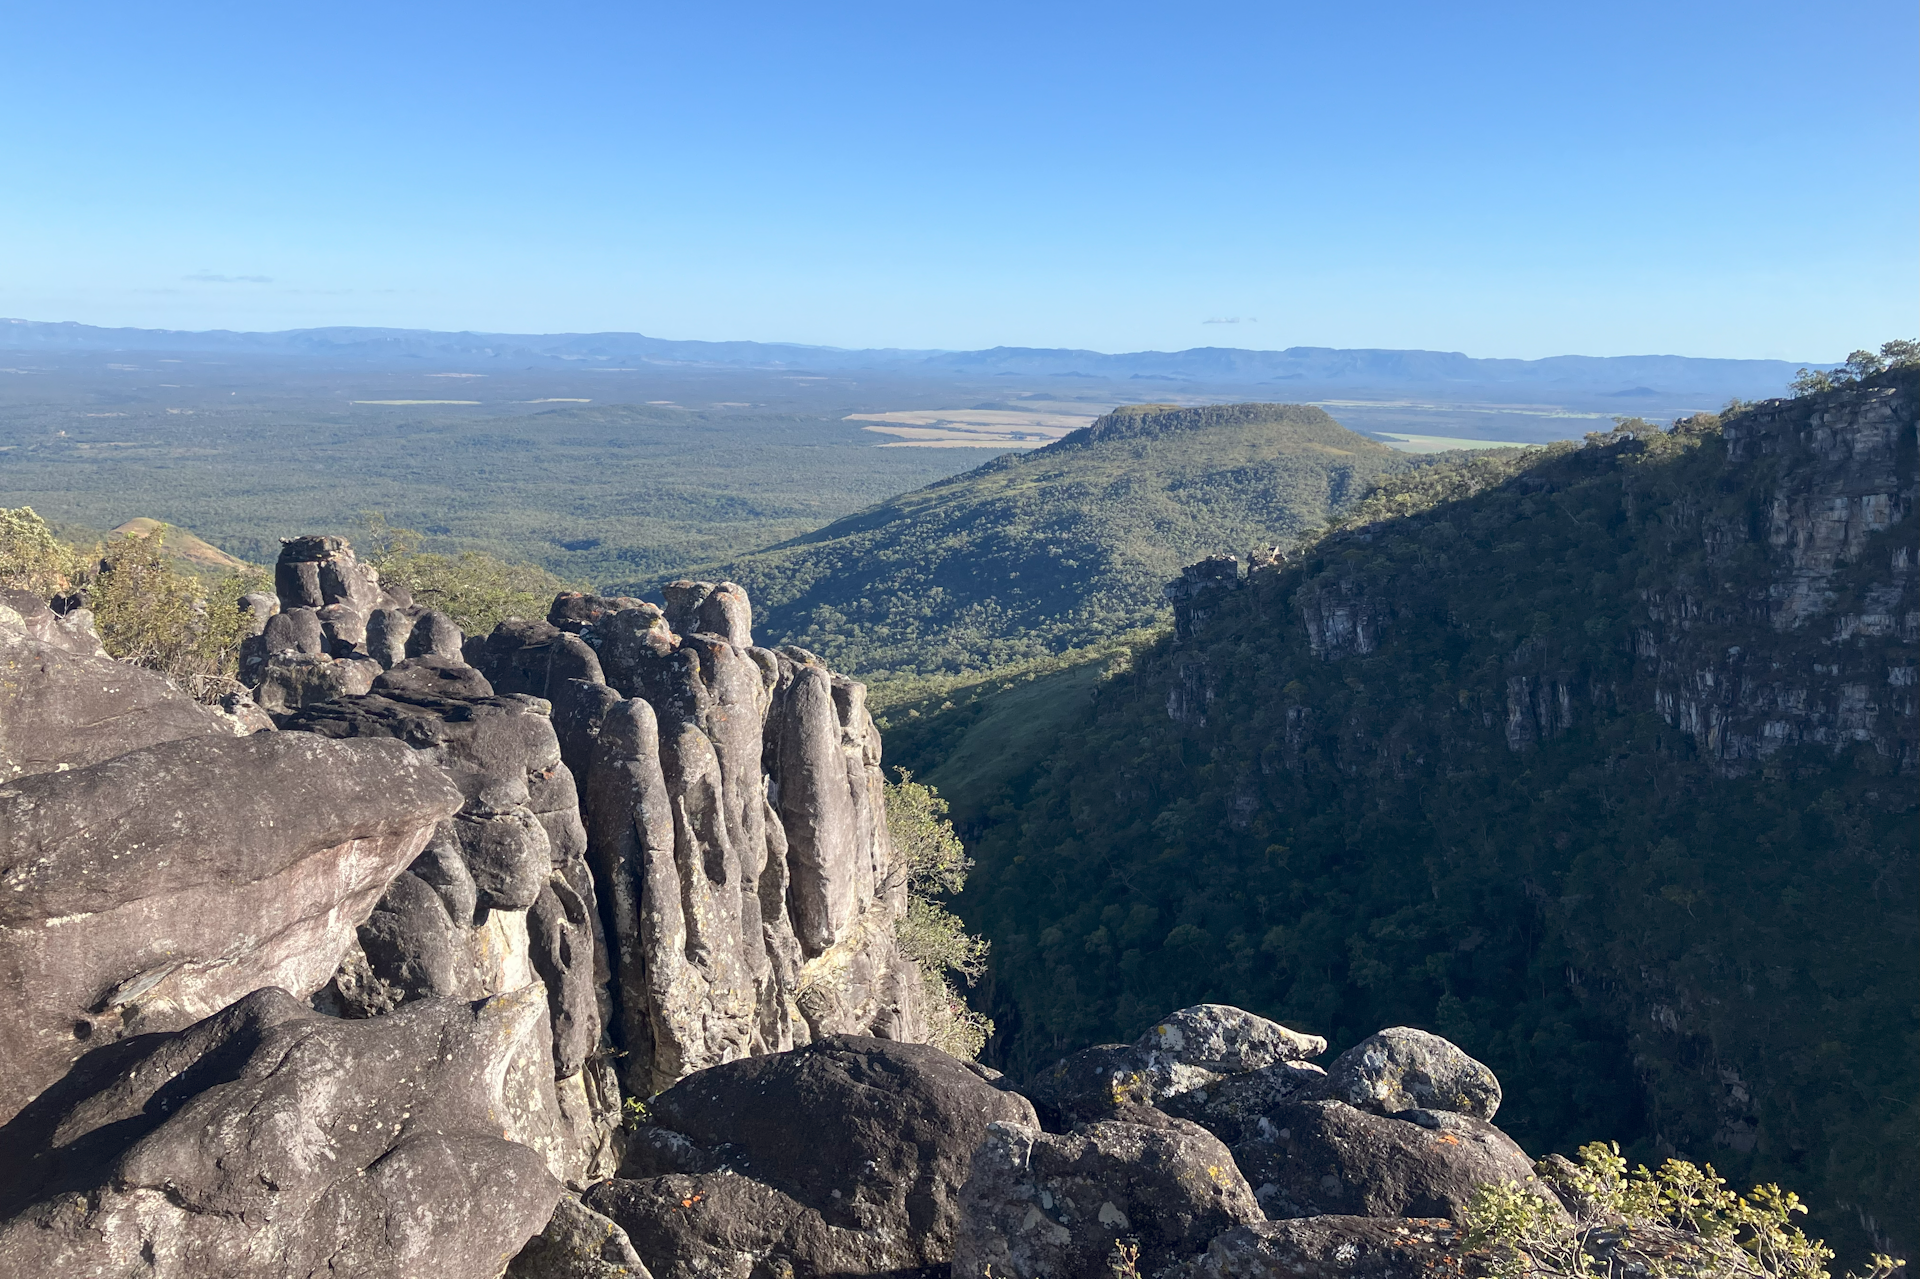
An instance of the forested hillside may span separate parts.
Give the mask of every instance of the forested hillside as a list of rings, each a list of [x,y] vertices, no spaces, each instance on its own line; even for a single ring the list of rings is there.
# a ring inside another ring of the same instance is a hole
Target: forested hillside
[[[1411,459],[1345,429],[1320,409],[1297,405],[1245,404],[1184,409],[1161,404],[1123,408],[1041,450],[1001,457],[973,471],[893,499],[817,531],[711,571],[746,585],[760,608],[756,629],[770,641],[798,643],[871,678],[984,669],[1052,653],[1151,622],[1165,609],[1160,588],[1181,564],[1210,551],[1290,540],[1355,500],[1378,477],[1415,464]]]
[[[1857,1253],[1871,1236],[1911,1249],[1920,1172],[1920,911],[1916,905],[1915,371],[1909,366],[1840,388],[1654,428],[1638,422],[1574,445],[1418,472],[1388,483],[1301,561],[1221,583],[1192,634],[1099,669],[1044,677],[1019,694],[1042,702],[1048,679],[1093,684],[1040,759],[956,789],[956,813],[980,866],[959,910],[994,943],[988,995],[998,1065],[1026,1073],[1087,1042],[1131,1039],[1161,1009],[1208,999],[1245,1006],[1346,1046],[1383,1023],[1428,1027],[1462,1044],[1508,1083],[1503,1122],[1536,1151],[1621,1135],[1651,1161],[1677,1149],[1740,1182],[1776,1178],[1809,1194],[1820,1229]],[[889,737],[893,757],[933,779],[957,740],[932,721]]]

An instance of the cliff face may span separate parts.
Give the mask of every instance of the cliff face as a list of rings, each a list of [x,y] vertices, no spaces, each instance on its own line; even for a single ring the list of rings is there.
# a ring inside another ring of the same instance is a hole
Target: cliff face
[[[1061,1044],[1124,1036],[1149,1006],[1194,998],[1225,998],[1338,1039],[1385,1020],[1432,1026],[1484,1056],[1512,1081],[1516,1128],[1543,1146],[1638,1132],[1645,1158],[1676,1149],[1736,1177],[1770,1177],[1811,1191],[1830,1235],[1912,1241],[1913,1119],[1893,1102],[1920,1082],[1888,1044],[1920,1030],[1913,777],[1916,769],[1915,420],[1920,378],[1906,369],[1846,389],[1661,429],[1635,424],[1516,462],[1483,461],[1449,501],[1336,533],[1298,562],[1229,573],[1198,566],[1175,585],[1181,633],[1108,684],[1044,770],[1011,781],[992,816],[971,813],[980,868],[962,910],[996,942],[995,990],[1006,1064],[1028,1069]]]

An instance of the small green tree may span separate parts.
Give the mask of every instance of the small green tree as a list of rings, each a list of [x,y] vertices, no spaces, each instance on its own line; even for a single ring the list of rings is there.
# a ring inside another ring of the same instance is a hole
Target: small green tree
[[[259,571],[221,577],[210,582],[180,570],[164,553],[167,528],[164,524],[146,536],[130,535],[108,542],[88,583],[88,599],[104,646],[113,657],[158,671],[200,700],[211,702],[240,687],[234,680],[240,643],[249,632],[239,604],[240,595],[266,585]]]
[[[948,805],[932,787],[912,781],[912,774],[901,768],[898,782],[885,785],[886,812],[894,855],[894,873],[904,878],[907,895],[907,913],[896,922],[896,936],[902,951],[919,965],[925,990],[931,1042],[953,1055],[970,1059],[978,1055],[994,1029],[991,1020],[969,1007],[960,984],[972,985],[984,970],[990,943],[965,931],[964,923],[938,900],[962,890],[973,863],[947,817]]]
[[[1878,351],[1856,350],[1849,355],[1844,363],[1830,370],[1801,368],[1790,385],[1793,395],[1799,397],[1831,390],[1855,383],[1890,369],[1920,364],[1920,341],[1895,340],[1884,343]]]
[[[1573,1211],[1564,1218],[1544,1196],[1544,1187],[1507,1182],[1478,1187],[1464,1214],[1465,1245],[1484,1254],[1487,1271],[1500,1279],[1593,1279],[1630,1274],[1652,1276],[1726,1276],[1730,1279],[1827,1279],[1832,1252],[1792,1223],[1793,1216],[1807,1211],[1797,1196],[1769,1183],[1741,1196],[1729,1191],[1712,1167],[1669,1159],[1656,1174],[1641,1166],[1630,1174],[1616,1144],[1595,1142],[1579,1149],[1577,1162],[1551,1157],[1535,1166],[1542,1180],[1558,1190]],[[1905,1263],[1877,1254],[1863,1279],[1884,1279]]]
[[[79,574],[80,559],[74,549],[60,541],[46,522],[30,506],[10,509],[0,508],[0,587],[28,591],[44,597],[70,589]]]

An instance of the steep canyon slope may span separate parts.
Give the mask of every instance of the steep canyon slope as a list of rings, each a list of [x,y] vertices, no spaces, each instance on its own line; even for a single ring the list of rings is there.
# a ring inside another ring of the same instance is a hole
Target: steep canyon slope
[[[1302,559],[1243,574],[1221,560],[1182,579],[1179,633],[1108,674],[1041,763],[955,798],[980,869],[959,908],[993,940],[998,1065],[1033,1072],[1071,1045],[1134,1034],[1160,1008],[1202,999],[1236,1003],[1346,1044],[1389,1021],[1437,1029],[1495,1067],[1508,1085],[1508,1122],[1524,1142],[1562,1150],[1605,1134],[1637,1139],[1644,1158],[1675,1150],[1712,1161],[1735,1181],[1773,1177],[1807,1192],[1828,1237],[1913,1243],[1920,997],[1916,855],[1915,371],[1908,367],[1832,391],[1653,428],[1641,423],[1509,460],[1486,459],[1391,480]],[[939,782],[936,757],[903,759]]]

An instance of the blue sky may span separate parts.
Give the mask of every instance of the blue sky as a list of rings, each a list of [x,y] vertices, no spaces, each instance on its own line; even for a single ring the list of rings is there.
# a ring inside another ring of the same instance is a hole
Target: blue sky
[[[1024,3],[1010,4],[9,4],[0,31],[0,316],[184,328],[371,324],[515,331],[636,330],[665,337],[804,341],[846,346],[1064,345],[1104,349],[1314,345],[1443,348],[1497,356],[1646,353],[1832,359],[1861,344],[1920,334],[1920,82],[1912,1],[1565,4]]]

